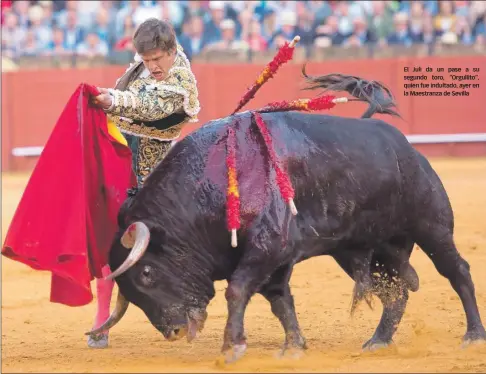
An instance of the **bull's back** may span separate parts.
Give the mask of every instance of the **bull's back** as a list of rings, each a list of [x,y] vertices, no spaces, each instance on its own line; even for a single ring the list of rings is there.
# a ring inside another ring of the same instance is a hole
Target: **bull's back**
[[[323,182],[337,182],[341,177],[352,185],[360,181],[368,181],[373,175],[375,179],[369,186],[377,185],[379,181],[396,180],[401,177],[404,172],[401,167],[416,166],[417,162],[413,149],[403,134],[395,128],[380,120],[348,118],[323,115],[291,112],[267,114],[263,116],[266,121],[274,139],[274,147],[292,170],[291,175],[297,174],[305,181],[306,177]]]
[[[344,195],[349,194],[356,195],[356,190],[361,190],[363,200],[381,192],[385,184],[392,185],[402,183],[403,172],[400,163],[411,163],[416,161],[413,155],[414,150],[403,135],[396,129],[380,120],[348,118],[297,112],[276,113],[263,113],[262,117],[271,135],[272,141],[271,147],[285,165],[297,193],[305,194],[314,193],[313,188],[319,190],[340,188]],[[249,111],[211,122],[191,135],[195,144],[215,144],[207,154],[201,154],[210,166],[206,174],[221,187],[225,188],[227,174],[225,160],[227,149],[225,139],[228,127],[233,126],[236,131],[236,146],[238,177],[243,200],[248,199],[246,206],[254,205],[253,200],[264,200],[268,198],[268,193],[261,196],[256,196],[268,186],[268,177],[271,167],[271,160],[268,149]],[[200,153],[207,146],[196,148]],[[402,165],[404,169],[410,169],[409,165]]]
[[[384,238],[402,229],[405,225],[409,210],[406,201],[413,199],[413,176],[418,170],[418,162],[413,148],[402,133],[395,128],[379,120],[371,119],[358,119],[297,113],[280,114],[268,118],[267,122],[277,149],[285,162],[295,190],[295,199],[299,213],[296,222],[300,229],[298,233],[307,237],[342,237],[353,238],[365,241],[376,239],[379,231]]]

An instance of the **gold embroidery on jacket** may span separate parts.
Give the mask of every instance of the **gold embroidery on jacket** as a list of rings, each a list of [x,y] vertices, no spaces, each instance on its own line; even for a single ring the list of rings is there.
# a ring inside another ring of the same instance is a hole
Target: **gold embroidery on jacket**
[[[183,127],[185,123],[181,123],[164,130],[159,130],[154,127],[135,124],[130,124],[126,123],[121,123],[120,128],[121,132],[136,136],[143,138],[148,138],[161,141],[165,141],[174,140],[179,137]]]
[[[142,138],[140,140],[137,160],[138,168],[138,174],[142,179],[141,183],[143,184],[146,178],[157,165],[167,154],[171,147],[172,142],[168,141],[159,141],[154,139]]]

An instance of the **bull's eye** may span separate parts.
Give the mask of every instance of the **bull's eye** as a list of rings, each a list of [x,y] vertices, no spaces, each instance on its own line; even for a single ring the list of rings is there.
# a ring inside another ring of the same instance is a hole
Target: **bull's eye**
[[[151,266],[147,265],[145,265],[142,270],[140,274],[140,280],[143,285],[148,287],[153,285],[154,283],[154,270]]]
[[[149,266],[144,266],[142,273],[142,275],[146,276],[146,277],[150,276],[151,271],[151,267]]]

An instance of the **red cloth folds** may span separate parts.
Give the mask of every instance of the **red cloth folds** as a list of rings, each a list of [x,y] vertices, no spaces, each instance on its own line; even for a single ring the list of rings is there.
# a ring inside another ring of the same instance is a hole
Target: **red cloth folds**
[[[3,255],[38,270],[43,270],[52,272],[51,301],[71,306],[87,305],[93,298],[90,285],[91,280],[102,277],[102,267],[107,264],[108,254],[117,226],[117,212],[127,196],[127,191],[135,182],[132,170],[130,149],[116,141],[108,132],[106,113],[90,104],[90,96],[99,94],[95,86],[80,84],[68,102],[47,142],[27,185],[9,228],[2,250]]]

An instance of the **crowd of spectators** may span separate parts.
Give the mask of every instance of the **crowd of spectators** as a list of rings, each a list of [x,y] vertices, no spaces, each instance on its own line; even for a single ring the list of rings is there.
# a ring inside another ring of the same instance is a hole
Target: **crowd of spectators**
[[[14,60],[20,56],[61,55],[107,56],[111,51],[134,50],[130,39],[138,24],[150,17],[169,19],[175,27],[179,41],[190,58],[208,49],[250,49],[256,52],[274,48],[298,34],[301,38],[300,45],[321,47],[336,46],[359,46],[372,43],[380,46],[444,43],[450,44],[485,45],[486,33],[486,1],[321,1],[317,0],[301,1],[157,1],[153,0],[137,1],[88,1],[70,0],[42,1],[2,0],[2,53]]]

